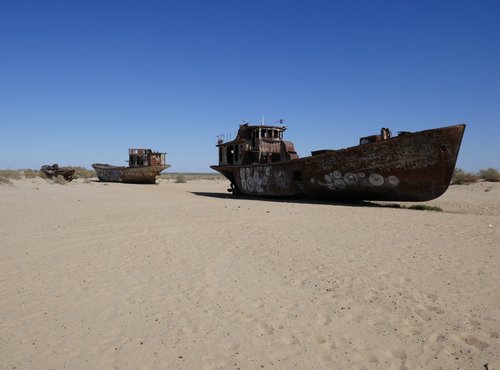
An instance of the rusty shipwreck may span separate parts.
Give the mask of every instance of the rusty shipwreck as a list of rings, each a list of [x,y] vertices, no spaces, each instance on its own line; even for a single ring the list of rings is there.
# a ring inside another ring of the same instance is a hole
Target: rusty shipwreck
[[[152,184],[156,183],[156,179],[160,172],[171,166],[166,163],[166,153],[157,152],[150,149],[129,149],[129,166],[114,166],[106,164],[94,163],[92,165],[100,181],[107,182],[141,183]]]
[[[438,197],[447,191],[454,169],[465,128],[464,124],[415,132],[402,132],[393,137],[388,129],[383,128],[379,134],[360,138],[360,145],[338,150],[323,150],[313,151],[309,157],[300,158],[295,151],[293,143],[282,139],[286,126],[253,125],[243,124],[239,128],[236,138],[230,141],[218,140],[219,164],[210,167],[225,176],[231,183],[230,191],[251,196],[302,196],[310,198],[336,200],[426,201]]]
[[[76,169],[72,169],[61,167],[60,168],[58,164],[55,164],[51,165],[42,165],[41,169],[40,170],[46,177],[50,179],[59,177],[59,176],[63,177],[66,181],[72,181],[74,176],[75,170]]]

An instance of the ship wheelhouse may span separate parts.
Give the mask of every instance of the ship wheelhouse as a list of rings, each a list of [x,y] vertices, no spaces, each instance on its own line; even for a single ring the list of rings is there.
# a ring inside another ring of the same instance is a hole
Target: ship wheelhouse
[[[150,149],[129,149],[129,167],[139,167],[160,166],[164,166],[166,163],[166,157],[165,153],[156,152]]]
[[[268,163],[286,161],[299,158],[294,148],[293,143],[283,140],[283,134],[286,129],[286,126],[250,126],[246,124],[240,126],[237,136],[234,140],[226,142],[222,140],[218,140],[217,146],[219,149],[219,165],[242,165],[258,163]]]

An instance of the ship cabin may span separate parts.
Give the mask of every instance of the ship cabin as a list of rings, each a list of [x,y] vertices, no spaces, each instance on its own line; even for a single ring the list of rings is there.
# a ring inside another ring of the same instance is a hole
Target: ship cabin
[[[219,165],[242,165],[260,163],[265,163],[280,162],[298,159],[293,143],[288,141],[283,140],[283,134],[286,129],[286,126],[269,126],[265,125],[251,126],[248,124],[242,124],[239,128],[236,138],[231,141],[225,142],[220,138],[217,143],[219,150]]]
[[[150,149],[129,149],[129,167],[137,167],[164,166],[166,163],[166,153],[162,153],[154,151]]]
[[[392,135],[391,131],[387,128],[382,128],[380,132],[380,135],[373,135],[360,138],[360,145],[362,145],[383,141],[390,139]]]

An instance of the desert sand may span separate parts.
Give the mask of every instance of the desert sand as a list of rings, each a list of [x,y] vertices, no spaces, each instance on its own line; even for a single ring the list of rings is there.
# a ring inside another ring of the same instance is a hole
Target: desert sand
[[[488,183],[451,187],[445,195],[427,204],[443,207],[444,213],[352,204],[328,204],[304,201],[280,201],[233,198],[227,192],[227,181],[191,181],[184,184],[162,181],[157,185],[134,185],[76,181],[61,186],[42,179],[28,179],[0,186],[0,369],[392,369],[500,369],[500,184]]]

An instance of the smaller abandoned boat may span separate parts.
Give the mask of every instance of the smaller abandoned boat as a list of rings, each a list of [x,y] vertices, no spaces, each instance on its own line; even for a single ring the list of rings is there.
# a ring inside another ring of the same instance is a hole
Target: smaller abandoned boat
[[[51,179],[54,177],[62,176],[66,181],[72,181],[74,175],[75,169],[72,169],[60,168],[58,164],[55,164],[51,165],[43,165],[40,170],[43,174],[44,173],[47,178]]]
[[[278,197],[303,196],[311,198],[335,200],[427,201],[438,197],[446,191],[450,183],[465,128],[463,124],[415,132],[400,132],[398,136],[393,137],[388,129],[383,128],[379,135],[361,137],[359,145],[337,150],[330,149],[313,151],[309,157],[299,158],[291,141],[282,140],[286,126],[253,125],[245,124],[240,126],[237,136],[231,141],[219,140],[217,144],[218,150],[219,164],[210,167],[225,176],[231,183],[231,192],[253,196],[273,196]]]
[[[107,164],[94,163],[92,165],[100,181],[107,182],[139,183],[150,184],[156,183],[156,179],[160,172],[171,166],[166,163],[166,153],[157,152],[150,149],[129,149],[129,166],[115,166]]]

